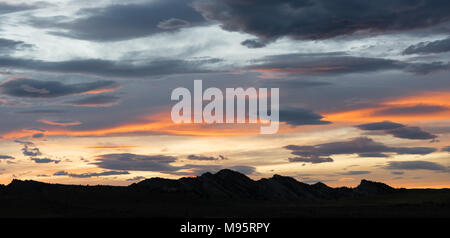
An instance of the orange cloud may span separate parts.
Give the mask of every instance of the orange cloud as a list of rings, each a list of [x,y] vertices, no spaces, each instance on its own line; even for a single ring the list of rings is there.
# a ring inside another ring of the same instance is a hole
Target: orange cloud
[[[426,92],[421,94],[383,101],[376,106],[369,108],[359,109],[347,111],[335,112],[321,112],[325,119],[334,122],[371,122],[385,120],[389,120],[402,122],[415,121],[425,121],[448,120],[450,117],[450,92]],[[402,109],[406,110],[415,108],[423,108],[422,113],[420,109],[416,111],[409,110],[408,113],[401,113]],[[434,108],[434,110],[424,110],[427,108]],[[399,112],[395,113],[396,108]]]

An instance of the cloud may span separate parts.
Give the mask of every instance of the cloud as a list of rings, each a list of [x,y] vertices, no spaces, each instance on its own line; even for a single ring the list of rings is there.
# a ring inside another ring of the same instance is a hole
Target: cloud
[[[392,70],[400,70],[420,75],[423,75],[439,71],[450,69],[450,64],[442,62],[419,63],[407,62],[382,58],[375,58],[351,56],[341,52],[330,52],[324,53],[300,54],[302,53],[289,54],[271,55],[252,61],[251,65],[245,66],[248,70],[270,75],[279,74],[291,76],[296,75],[325,76],[335,76],[341,74],[346,74],[372,72]]]
[[[32,135],[32,138],[43,138],[44,137],[44,133],[36,133]]]
[[[416,54],[429,54],[440,53],[449,52],[450,50],[450,38],[446,38],[446,39],[429,42],[421,42],[415,45],[412,45],[407,48],[403,51],[403,55]]]
[[[64,96],[76,94],[85,93],[95,90],[116,88],[117,86],[116,82],[107,80],[98,81],[83,83],[68,84],[64,84],[58,81],[43,81],[32,79],[17,78],[19,79],[10,79],[5,81],[0,84],[0,91],[4,94],[10,96],[18,97],[39,98],[51,98]]]
[[[135,177],[125,180],[128,181],[138,181],[143,180],[146,178],[142,176],[135,176]]]
[[[129,172],[123,171],[107,171],[96,173],[87,173],[77,174],[71,173],[64,171],[58,171],[53,174],[53,176],[68,176],[74,178],[87,178],[104,176],[119,175],[124,175],[129,174]]]
[[[64,121],[58,120],[60,121],[51,120],[47,120],[41,119],[43,120],[39,120],[39,122],[49,125],[58,126],[75,126],[80,125],[83,123],[76,121]]]
[[[174,29],[186,27],[190,26],[190,23],[187,21],[180,19],[174,18],[170,18],[170,19],[162,21],[158,23],[157,27],[163,29]]]
[[[442,151],[450,152],[450,146],[445,146],[447,147],[442,148]]]
[[[119,154],[106,154],[97,156],[96,162],[92,163],[101,168],[115,170],[145,171],[158,171],[165,172],[176,171],[180,169],[169,164],[177,160],[177,158],[173,156],[159,155],[140,155],[128,153],[121,153]]]
[[[378,110],[373,114],[376,115],[412,115],[421,114],[434,113],[441,112],[449,110],[449,108],[444,106],[432,105],[426,105],[418,104],[420,105],[406,106],[396,107],[392,107],[385,109]]]
[[[227,160],[227,158],[221,155],[220,155],[217,157],[208,156],[196,155],[195,155],[192,154],[187,156],[187,159],[191,160],[208,161],[223,160]]]
[[[433,139],[437,138],[437,136],[423,130],[419,127],[405,126],[405,125],[388,121],[382,121],[384,122],[366,123],[368,124],[357,125],[356,127],[362,130],[381,130],[385,133],[393,136],[398,138],[411,139],[418,140]]]
[[[16,159],[14,157],[6,155],[0,155],[0,160]]]
[[[334,155],[349,154],[357,154],[361,157],[369,153],[369,155],[384,153],[409,154],[425,155],[436,151],[436,148],[424,147],[393,147],[387,146],[382,143],[373,141],[372,139],[365,137],[359,137],[347,141],[326,143],[310,146],[288,145],[283,147],[286,149],[291,150],[291,154],[298,156],[300,158],[294,158],[292,162],[307,162],[314,163],[314,161],[332,162],[329,157]]]
[[[169,31],[188,26],[198,26],[206,23],[203,17],[189,5],[189,1],[169,0],[156,0],[138,4],[114,4],[99,8],[85,8],[78,11],[74,20],[59,17],[39,18],[33,17],[29,21],[37,27],[46,27],[52,29],[51,33],[55,35],[85,40],[102,42],[107,41],[117,41],[149,36],[150,35]]]
[[[369,174],[372,172],[368,171],[350,171],[346,172],[338,173],[341,175],[362,175]]]
[[[22,41],[18,41],[0,38],[0,53],[4,54],[12,52],[16,50],[18,50],[31,47],[31,45],[27,44],[26,44]],[[1,5],[0,8],[1,10]]]
[[[188,164],[177,166],[170,164],[179,160],[177,157],[164,155],[142,155],[127,153],[118,153],[116,154],[106,154],[97,156],[95,160],[92,164],[96,165],[100,168],[113,170],[126,171],[150,171],[176,175],[198,175],[207,172],[211,172],[218,171],[225,168],[229,168],[247,174],[255,173],[255,168],[250,166],[240,166],[240,165],[225,167],[221,165],[210,165]]]
[[[329,157],[322,157],[313,155],[311,156],[298,157],[288,158],[289,162],[300,162],[316,164],[319,163],[331,162],[335,161],[331,158]]]
[[[281,109],[279,112],[280,122],[284,122],[289,125],[293,126],[308,125],[324,125],[332,123],[328,121],[323,121],[323,116],[320,115],[310,110],[299,108],[284,108],[286,109]]]
[[[273,40],[286,36],[296,39],[311,40],[326,39],[344,35],[350,35],[359,31],[378,33],[419,29],[431,27],[449,20],[447,10],[450,6],[448,1],[424,1],[416,0],[407,2],[403,1],[391,1],[387,0],[377,1],[344,0],[338,2],[326,0],[302,0],[298,1],[290,0],[270,1],[248,0],[243,1],[227,0],[195,0],[194,7],[210,20],[219,22],[224,30],[232,31],[245,32],[264,39]]]
[[[23,146],[22,151],[23,155],[28,156],[40,156],[42,154],[39,149],[39,148],[33,146],[35,145],[28,145],[24,144],[24,148]]]
[[[398,61],[386,59],[349,56],[339,52],[329,52],[331,53],[309,54],[287,54],[267,56],[261,59],[254,61],[254,64],[248,67],[251,70],[261,72],[270,72],[292,74],[317,75],[330,75],[354,73],[372,72],[382,70],[401,69],[405,67]]]
[[[35,9],[43,5],[42,3],[36,4],[13,4],[6,2],[0,2],[0,15],[16,12],[22,11],[31,10]]]
[[[69,101],[66,103],[68,103],[75,106],[94,107],[104,107],[111,106],[118,103],[120,98],[118,96],[110,95],[93,95],[95,96],[91,96],[81,99]]]
[[[36,163],[53,163],[57,164],[61,161],[59,160],[55,160],[48,158],[32,158],[30,159]]]
[[[14,68],[18,69],[69,74],[85,74],[103,77],[124,78],[139,78],[166,75],[189,73],[205,73],[211,71],[203,67],[221,61],[218,59],[202,59],[190,60],[168,59],[149,60],[145,63],[124,61],[114,61],[99,59],[86,59],[62,61],[47,61],[27,59],[7,57],[0,57],[0,68]]]
[[[402,175],[405,173],[402,171],[394,171],[392,172],[391,173],[391,174],[396,175]]]
[[[385,165],[385,169],[394,170],[423,170],[442,171],[448,171],[448,168],[444,166],[437,163],[426,161],[390,161],[386,167]]]
[[[251,49],[262,48],[266,46],[267,44],[267,43],[261,40],[257,39],[248,39],[241,42],[241,45],[246,46],[246,47]]]

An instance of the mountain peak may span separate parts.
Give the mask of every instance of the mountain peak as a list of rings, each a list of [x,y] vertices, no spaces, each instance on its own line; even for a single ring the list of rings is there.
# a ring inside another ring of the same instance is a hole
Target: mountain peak
[[[380,182],[376,182],[368,180],[363,179],[360,183],[355,189],[356,192],[369,195],[382,194],[389,193],[395,191],[395,189],[391,187],[390,186]]]

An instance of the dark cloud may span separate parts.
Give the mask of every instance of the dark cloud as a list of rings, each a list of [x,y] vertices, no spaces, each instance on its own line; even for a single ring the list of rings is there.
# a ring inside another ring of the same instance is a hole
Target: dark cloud
[[[396,175],[402,175],[405,173],[401,171],[394,171],[392,172],[391,173],[391,174]]]
[[[392,161],[388,163],[388,165],[384,168],[391,170],[423,170],[442,171],[448,171],[448,168],[444,166],[437,163],[426,161]]]
[[[18,111],[14,113],[25,114],[54,114],[65,113],[66,111],[58,109],[30,109],[32,110]]]
[[[139,78],[166,75],[189,73],[205,73],[211,71],[204,68],[205,65],[213,64],[222,61],[218,59],[179,60],[177,59],[171,59],[149,60],[144,63],[140,62],[132,62],[113,61],[98,59],[87,59],[63,61],[59,61],[55,62],[38,60],[4,57],[0,57],[0,68],[12,68],[47,72],[73,74],[85,74],[104,77],[125,78]]]
[[[40,148],[34,147],[34,143],[33,145],[30,145],[24,144],[22,150],[23,155],[28,156],[38,156],[42,155],[42,154],[39,149]]]
[[[105,176],[118,175],[122,175],[129,174],[129,172],[123,171],[107,171],[96,173],[87,173],[77,174],[71,173],[64,171],[58,171],[53,174],[53,176],[67,176],[75,178],[87,178]]]
[[[179,28],[186,27],[190,26],[190,23],[187,21],[175,18],[170,18],[170,19],[162,21],[158,23],[157,27],[163,29],[175,29]]]
[[[347,35],[360,31],[375,33],[398,31],[404,31],[431,27],[449,20],[448,10],[450,6],[450,2],[443,0],[434,0],[392,1],[388,0],[372,1],[350,0],[337,1],[327,0],[283,0],[277,1],[263,0],[247,0],[243,1],[229,0],[195,0],[194,7],[202,13],[204,17],[210,20],[220,22],[223,29],[230,31],[236,31],[249,33],[264,39],[273,40],[284,36],[288,36],[297,39],[307,39],[311,40],[326,39],[338,36]]]
[[[421,114],[434,113],[441,112],[449,110],[449,108],[447,107],[435,105],[415,105],[411,106],[393,107],[392,107],[385,109],[378,110],[373,114],[376,115],[414,115]]]
[[[253,65],[249,66],[249,69],[262,72],[267,71],[282,72],[292,74],[319,75],[331,75],[351,73],[355,73],[372,72],[382,70],[401,69],[405,67],[401,62],[393,60],[377,58],[370,58],[349,56],[339,52],[330,52],[332,53],[314,54],[288,54],[267,56],[259,60],[255,60]]]
[[[192,154],[187,156],[187,159],[191,160],[208,161],[222,160],[226,160],[227,158],[221,155],[220,155],[217,157],[210,156],[194,155]]]
[[[314,112],[310,110],[299,108],[284,108],[286,109],[281,109],[279,112],[279,120],[280,122],[284,122],[289,125],[295,126],[306,125],[324,125],[332,123],[328,121],[323,121],[323,116]]]
[[[248,39],[241,42],[241,45],[246,46],[248,48],[253,49],[258,48],[262,48],[266,46],[267,44],[267,42],[265,42],[259,39]]]
[[[342,175],[362,175],[369,174],[372,172],[368,171],[349,171],[340,173],[338,174]]]
[[[250,166],[245,166],[241,165],[239,166],[235,166],[227,167],[227,168],[241,173],[247,175],[254,174],[256,170],[254,167]]]
[[[450,69],[450,65],[447,61],[447,63],[441,62],[432,62],[430,63],[416,63],[406,64],[404,69],[405,71],[420,75],[423,75],[435,72],[444,71],[446,71]]]
[[[95,95],[93,96],[92,96],[81,99],[69,101],[66,103],[77,106],[95,107],[104,106],[109,106],[118,103],[120,98],[118,96],[110,95]]]
[[[0,85],[0,91],[4,94],[11,96],[18,97],[41,98],[50,98],[63,96],[75,94],[84,93],[95,90],[104,89],[110,89],[114,88],[118,86],[114,81],[104,80],[84,83],[68,84],[64,84],[58,81],[43,81],[32,79],[28,79],[20,78],[18,79],[12,79],[4,81]]]
[[[400,127],[402,128],[397,128],[386,132],[398,138],[413,139],[417,139],[421,140],[426,139],[433,139],[437,138],[437,136],[422,130],[421,128],[417,127]]]
[[[359,153],[358,156],[361,157],[366,157],[381,158],[386,158],[391,156],[382,153],[378,153],[370,152],[368,153]]]
[[[330,162],[332,161],[326,161],[331,155],[348,154],[356,154],[364,156],[368,153],[373,154],[387,153],[404,154],[412,154],[425,155],[436,151],[436,148],[424,147],[393,147],[387,146],[382,143],[376,142],[369,138],[365,137],[359,137],[347,141],[326,143],[310,146],[288,145],[283,148],[290,150],[292,154],[300,157],[296,161],[306,162],[321,161]],[[306,158],[311,160],[309,161],[305,160],[301,161],[300,158]]]
[[[356,127],[362,130],[380,130],[387,134],[391,135],[398,138],[411,139],[421,140],[428,139],[433,139],[437,138],[437,136],[423,130],[419,127],[405,126],[405,125],[388,121],[382,121],[384,122],[366,123],[368,124],[357,125]]]
[[[255,172],[255,168],[250,166],[238,166],[225,167],[221,165],[208,165],[188,164],[177,166],[171,165],[171,163],[178,161],[178,158],[173,156],[159,155],[142,155],[127,153],[120,153],[118,154],[106,154],[97,156],[96,161],[92,164],[94,164],[101,168],[113,170],[126,171],[152,171],[175,175],[198,175],[207,172],[214,172],[226,168],[233,169],[246,174],[250,174]]]
[[[44,137],[44,133],[36,133],[32,135],[32,138],[43,138]]]
[[[442,62],[418,63],[404,62],[396,60],[380,58],[357,57],[348,55],[342,52],[330,52],[328,53],[304,54],[287,54],[266,56],[260,59],[252,61],[252,65],[246,66],[247,69],[262,73],[266,72],[283,74],[288,75],[332,76],[343,74],[360,73],[393,70],[400,70],[416,74],[422,75],[444,70],[450,69],[450,64]]]
[[[0,2],[0,15],[9,13],[35,9],[43,5],[42,3],[33,5],[29,4],[13,4],[6,2]]]
[[[12,52],[16,50],[18,50],[31,47],[31,45],[27,44],[26,44],[22,41],[17,41],[6,39],[0,38],[0,53],[4,54]],[[1,5],[0,7],[0,12],[1,10]]]
[[[14,157],[6,155],[0,155],[0,160],[15,159]]]
[[[138,181],[143,180],[146,178],[142,176],[137,176],[126,180],[127,181]]]
[[[178,159],[176,157],[163,155],[140,155],[128,153],[121,153],[119,154],[106,154],[97,156],[96,161],[94,164],[101,168],[115,170],[145,171],[156,171],[165,172],[176,171],[180,169],[169,164],[176,161]]]
[[[282,89],[284,88],[288,89],[297,88],[305,88],[323,86],[332,85],[332,83],[324,81],[314,80],[294,79],[268,79],[266,80],[259,80],[258,83],[259,83],[264,87],[277,87]]]
[[[442,151],[450,152],[450,146],[445,146],[447,147],[442,148]]]
[[[57,164],[61,161],[59,160],[55,160],[48,158],[32,158],[30,159],[36,163],[53,163]]]
[[[366,123],[368,124],[357,125],[356,127],[362,130],[388,130],[404,127],[404,125],[399,123],[395,123],[390,121],[382,121],[384,122]]]
[[[331,158],[329,157],[322,157],[314,155],[310,156],[296,157],[288,158],[289,162],[299,162],[316,164],[319,163],[331,162],[335,161]]]
[[[446,39],[429,42],[421,42],[415,45],[412,45],[405,49],[403,52],[404,55],[415,54],[429,54],[438,53],[449,52],[450,50],[450,38],[446,38]]]
[[[189,26],[197,26],[206,23],[203,17],[189,5],[190,1],[168,0],[157,0],[139,4],[117,4],[99,8],[85,8],[78,11],[75,20],[69,20],[66,18],[57,17],[49,18],[31,18],[30,20],[36,27],[46,27],[54,29],[52,33],[56,35],[85,40],[96,41],[116,41],[148,36],[154,34]]]

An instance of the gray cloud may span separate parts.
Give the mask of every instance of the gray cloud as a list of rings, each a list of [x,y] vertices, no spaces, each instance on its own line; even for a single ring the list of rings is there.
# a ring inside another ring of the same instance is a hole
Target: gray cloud
[[[174,29],[186,27],[190,26],[190,23],[187,21],[180,19],[174,18],[170,18],[170,19],[162,21],[157,24],[157,27],[163,29]]]
[[[52,34],[78,39],[94,41],[119,41],[148,36],[154,34],[189,26],[197,26],[205,23],[204,19],[199,13],[189,6],[189,1],[167,0],[157,0],[139,4],[115,4],[100,8],[85,8],[78,11],[76,20],[69,20],[63,17],[37,18],[35,17],[30,19],[31,23],[38,27],[45,27],[53,29]]]
[[[316,164],[321,163],[329,162],[333,162],[334,161],[332,158],[328,157],[324,157],[313,155],[309,156],[297,157],[288,158],[289,162],[299,162]]]
[[[0,155],[0,160],[15,159],[14,157],[6,155]]]
[[[446,39],[429,42],[421,42],[415,45],[412,45],[405,49],[403,52],[404,55],[415,54],[429,54],[438,53],[449,52],[450,50],[450,38],[446,38]]]
[[[378,110],[373,114],[378,115],[406,115],[423,114],[440,112],[449,110],[449,108],[444,106],[432,105],[415,105],[413,106],[392,107],[385,109]]]
[[[385,168],[385,169],[394,170],[423,170],[442,171],[448,171],[448,168],[444,166],[437,163],[426,161],[392,161],[388,163],[388,164]]]
[[[390,147],[366,137],[359,137],[347,141],[326,143],[310,146],[288,145],[283,148],[290,150],[292,155],[300,156],[299,159],[293,159],[298,161],[305,162],[321,161],[330,162],[332,161],[327,161],[330,156],[342,154],[358,154],[359,156],[363,156],[368,153],[370,153],[369,155],[384,153],[407,154],[412,154],[425,155],[436,151],[436,148],[424,147]],[[307,158],[302,161],[301,158]],[[310,158],[310,161],[305,160]]]
[[[394,171],[392,172],[391,173],[391,174],[396,175],[402,175],[405,173],[402,171]]]
[[[328,53],[306,54],[287,54],[267,56],[258,60],[254,60],[252,65],[247,66],[247,69],[259,72],[272,72],[283,73],[289,75],[333,76],[343,74],[359,73],[392,70],[400,70],[416,74],[422,75],[444,70],[450,69],[450,64],[442,62],[418,63],[411,63],[388,59],[350,56],[341,52],[330,52]]]
[[[219,59],[180,60],[176,59],[170,59],[150,60],[144,63],[140,62],[129,63],[131,62],[114,61],[98,59],[87,59],[63,61],[59,61],[55,62],[38,60],[26,59],[7,57],[0,57],[0,68],[14,68],[26,70],[30,70],[47,72],[73,74],[85,74],[104,77],[123,78],[137,78],[188,73],[205,73],[211,71],[204,68],[205,65],[213,64],[219,62]]]
[[[0,2],[0,15],[16,12],[22,11],[31,10],[35,9],[43,5],[42,3],[38,4],[32,4],[34,5],[28,4],[13,4],[6,2]]]
[[[22,41],[18,41],[0,38],[0,53],[4,54],[12,52],[16,50],[18,50],[31,47],[31,45],[27,44],[26,44]],[[1,5],[0,7],[1,9]]]
[[[107,171],[96,173],[87,173],[77,174],[71,173],[64,171],[58,171],[53,174],[53,176],[67,176],[75,178],[87,178],[105,176],[118,175],[122,175],[129,174],[129,172],[125,171]]]
[[[279,112],[279,118],[280,122],[284,122],[289,125],[295,126],[306,125],[324,125],[332,123],[328,121],[323,121],[323,116],[314,112],[310,110],[299,108],[284,108],[286,109],[281,109]]]
[[[445,146],[447,147],[442,148],[442,151],[450,152],[450,146]]]
[[[53,163],[57,164],[61,161],[59,160],[55,160],[48,158],[32,158],[30,159],[36,163]]]
[[[368,171],[349,171],[340,173],[338,174],[342,175],[362,175],[369,174],[372,172]]]
[[[68,101],[69,104],[77,106],[95,107],[104,106],[110,106],[114,104],[118,103],[120,98],[118,96],[110,95],[93,95],[95,96],[91,96],[84,98],[76,100]]]
[[[356,127],[362,130],[380,130],[387,134],[391,135],[398,138],[411,139],[420,140],[429,139],[433,139],[437,138],[437,136],[423,130],[419,127],[405,126],[405,125],[388,121],[382,121],[384,122],[366,123],[368,124],[357,125]]]
[[[223,29],[230,31],[236,31],[249,33],[264,39],[273,40],[284,36],[288,36],[297,39],[306,39],[311,40],[326,39],[338,36],[347,35],[360,31],[375,33],[412,30],[431,27],[449,20],[448,10],[450,6],[446,0],[428,1],[415,0],[411,1],[391,1],[387,0],[375,1],[345,0],[337,2],[328,0],[302,0],[298,1],[292,0],[269,1],[251,0],[240,1],[230,0],[196,0],[193,5],[207,19],[220,22]]]
[[[251,49],[262,48],[266,46],[267,44],[267,42],[265,42],[259,39],[248,39],[241,42],[241,45],[246,46],[246,47]]]
[[[255,173],[255,168],[250,166],[242,166],[238,165],[229,167],[225,167],[221,165],[210,165],[188,164],[176,166],[170,164],[178,160],[178,158],[173,156],[159,155],[142,155],[127,153],[120,153],[118,154],[106,154],[97,156],[96,161],[92,164],[94,164],[101,168],[122,171],[151,171],[177,175],[198,175],[207,172],[211,172],[218,171],[225,168],[229,168],[247,174]],[[187,170],[189,171],[182,171]]]
[[[63,96],[75,94],[84,93],[94,90],[103,89],[110,89],[114,88],[118,86],[114,81],[104,80],[85,83],[68,84],[64,84],[58,81],[43,81],[32,79],[28,79],[20,78],[18,79],[12,79],[4,81],[0,85],[0,91],[4,94],[11,96],[18,97],[41,98],[50,98]]]
[[[227,160],[227,158],[221,155],[220,155],[217,157],[210,156],[194,155],[192,154],[187,156],[187,159],[191,160],[208,161],[223,160]]]

